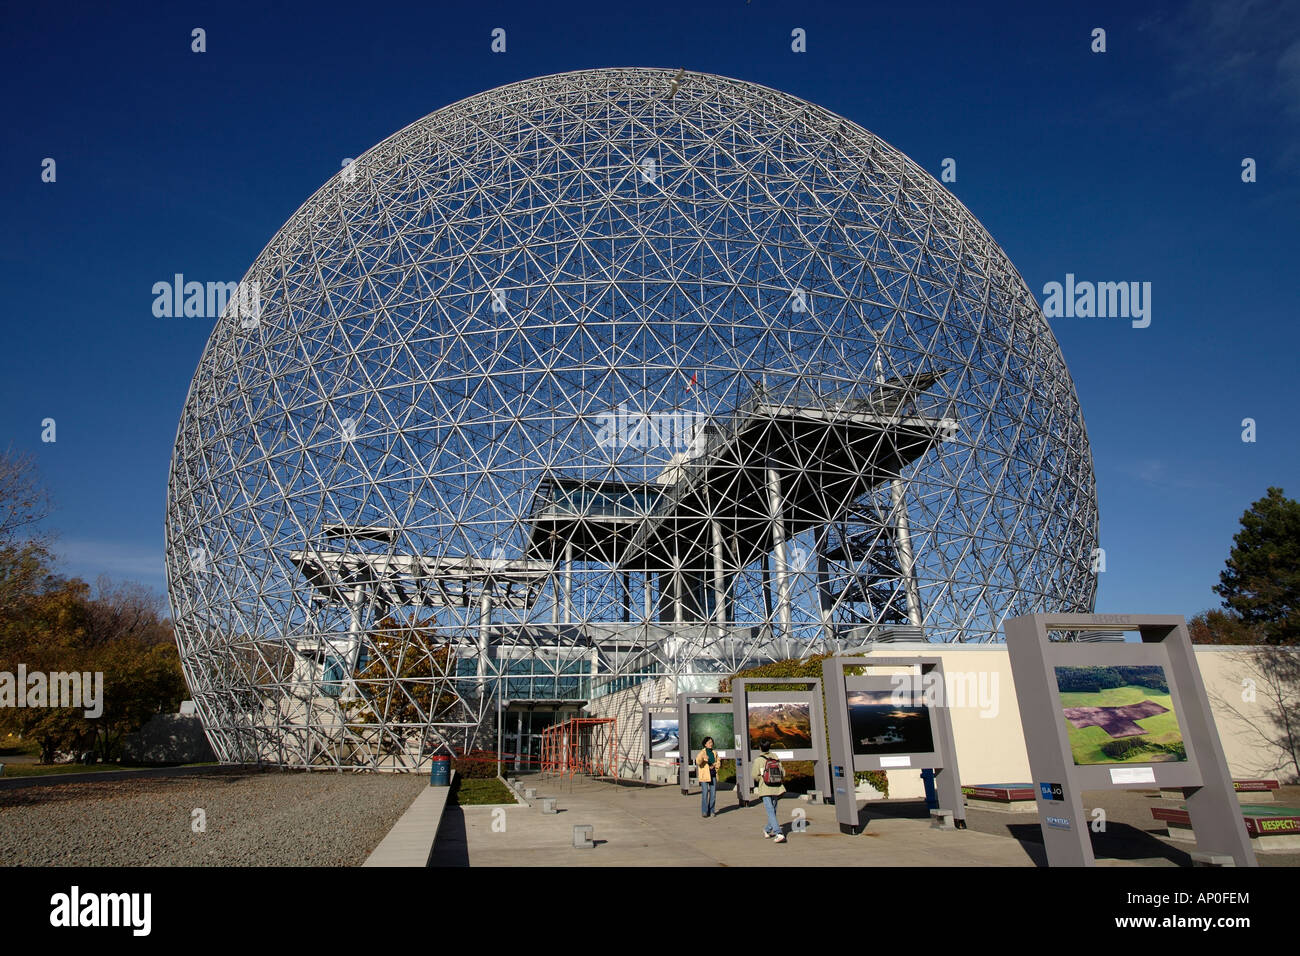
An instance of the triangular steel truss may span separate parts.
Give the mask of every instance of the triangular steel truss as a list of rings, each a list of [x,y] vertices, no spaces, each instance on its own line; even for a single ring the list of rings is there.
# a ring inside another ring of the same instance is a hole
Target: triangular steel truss
[[[1089,445],[1071,378],[1036,301],[1003,252],[964,206],[911,160],[854,123],[792,96],[725,77],[659,69],[603,69],[538,78],[489,91],[437,111],[385,140],[327,183],[276,234],[243,280],[257,295],[223,314],[200,361],[181,418],[169,480],[166,567],[183,668],[219,757],[321,767],[416,769],[435,751],[485,745],[499,709],[513,700],[588,700],[650,676],[726,674],[761,660],[859,643],[884,625],[920,626],[931,641],[995,641],[1007,615],[1093,608],[1098,514]]]

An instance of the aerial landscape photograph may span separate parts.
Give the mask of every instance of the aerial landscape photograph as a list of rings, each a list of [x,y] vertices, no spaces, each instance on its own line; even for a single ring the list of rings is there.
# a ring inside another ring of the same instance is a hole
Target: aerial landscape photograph
[[[1164,670],[1161,666],[1130,666],[1126,667],[1056,667],[1055,673],[1075,764],[1178,761],[1186,760],[1186,753]]]

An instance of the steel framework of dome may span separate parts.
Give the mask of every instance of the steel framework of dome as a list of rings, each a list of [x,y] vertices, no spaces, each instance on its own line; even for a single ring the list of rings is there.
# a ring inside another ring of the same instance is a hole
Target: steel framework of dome
[[[418,768],[434,751],[495,744],[500,711],[541,701],[580,705],[653,676],[715,677],[766,660],[858,645],[892,631],[936,641],[994,641],[1006,615],[1093,609],[1097,508],[1089,447],[1072,380],[1036,301],[1001,249],[960,202],[911,160],[852,122],[793,96],[729,78],[659,69],[602,69],[516,82],[443,108],[386,139],[324,185],[277,233],[244,277],[257,302],[233,301],[213,330],[184,405],[170,472],[166,527],[169,588],[183,665],[205,727],[220,758],[327,767]]]

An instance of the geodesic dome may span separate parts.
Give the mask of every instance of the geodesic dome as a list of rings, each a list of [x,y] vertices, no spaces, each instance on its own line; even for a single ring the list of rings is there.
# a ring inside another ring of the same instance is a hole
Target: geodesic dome
[[[433,750],[477,744],[504,700],[591,700],[658,674],[722,674],[767,658],[821,652],[908,627],[935,641],[994,641],[1005,617],[1044,610],[1091,611],[1098,518],[1090,451],[1072,380],[1034,297],[999,247],[963,205],[914,162],[854,123],[793,96],[734,79],[657,69],[599,69],[515,82],[436,111],[380,143],[324,185],[274,236],[244,277],[245,295],[220,318],[200,361],[179,423],[167,503],[167,571],[178,640],[189,684],[220,757],[310,764],[415,767]]]

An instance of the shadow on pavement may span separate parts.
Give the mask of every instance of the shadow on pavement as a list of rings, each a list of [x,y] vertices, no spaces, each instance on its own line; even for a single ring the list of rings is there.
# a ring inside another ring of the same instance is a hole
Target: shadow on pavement
[[[431,867],[469,867],[468,843],[464,811],[459,807],[448,806],[444,811],[438,830],[438,834],[427,865]]]

